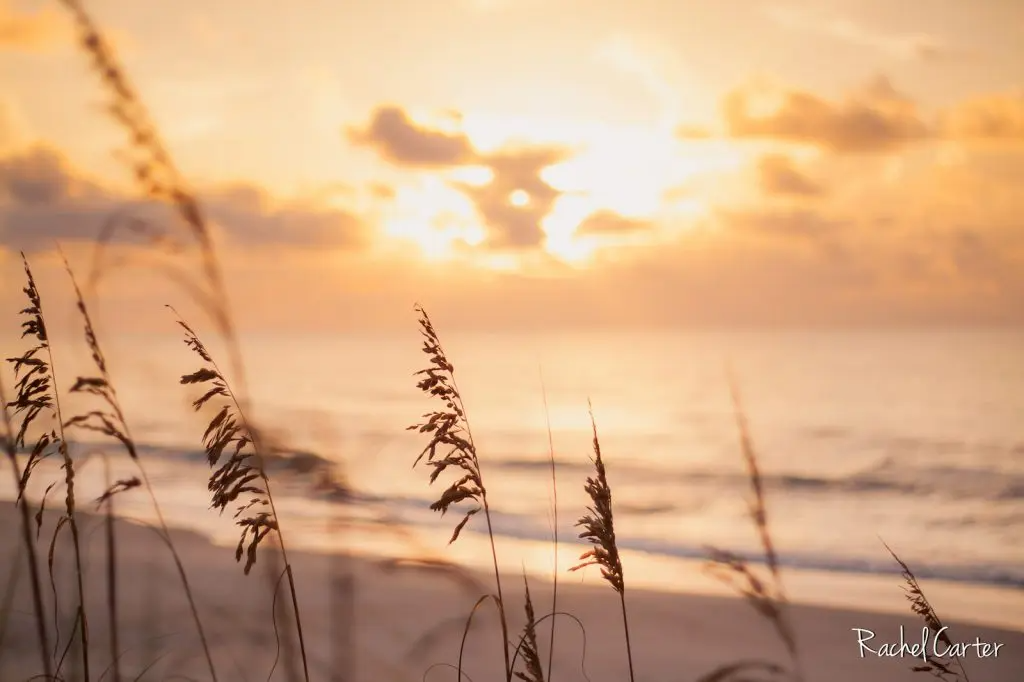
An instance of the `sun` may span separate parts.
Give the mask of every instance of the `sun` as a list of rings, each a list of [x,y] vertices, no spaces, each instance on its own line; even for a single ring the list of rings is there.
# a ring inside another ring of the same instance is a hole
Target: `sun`
[[[508,200],[511,205],[520,208],[528,206],[531,200],[529,194],[525,191],[521,189],[517,189],[509,194]]]

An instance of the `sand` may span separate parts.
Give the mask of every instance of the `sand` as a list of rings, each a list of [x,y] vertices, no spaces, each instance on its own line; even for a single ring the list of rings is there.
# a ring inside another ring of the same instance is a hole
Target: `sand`
[[[394,570],[374,559],[292,552],[313,681],[455,680],[455,670],[441,665],[456,663],[463,624],[481,591],[493,584],[493,574],[464,574],[459,576],[420,569]],[[626,588],[637,681],[693,681],[718,666],[742,660],[763,659],[786,663],[786,652],[766,623],[738,598],[662,592]],[[210,678],[168,550],[152,530],[133,522],[120,521],[118,569],[121,666],[125,679],[161,680]],[[273,550],[264,554],[250,576],[245,577],[230,548],[215,546],[198,533],[174,530],[174,542],[183,556],[211,644],[220,680],[267,680],[277,649],[271,621]],[[911,672],[913,657],[860,657],[855,628],[874,631],[873,644],[899,642],[901,625],[908,643],[920,640],[922,624],[915,617],[798,605],[791,608],[805,677],[809,682],[897,681],[930,679]],[[559,682],[628,680],[618,595],[597,580],[585,586],[568,577],[561,585],[559,610],[573,613],[586,627],[586,643],[578,624],[565,618],[558,623],[553,678]],[[953,641],[1001,643],[998,655],[980,659],[972,648],[964,660],[972,682],[1021,682],[1024,678],[1024,633],[952,622],[950,632]],[[80,524],[87,543],[87,585],[94,681],[109,665],[109,623],[106,610],[104,537],[99,517],[85,516]],[[0,682],[24,680],[41,672],[26,575],[22,567],[0,656]],[[503,679],[499,637],[494,610],[487,604],[478,611],[465,651],[465,671],[475,682]],[[0,503],[0,578],[6,586],[13,566],[21,564],[15,511],[11,502]],[[62,596],[61,645],[66,645],[71,628],[71,552],[62,540],[55,556],[56,587]],[[522,578],[511,574],[503,581],[515,633],[522,627]],[[534,579],[530,588],[539,615],[550,611],[550,584]],[[539,625],[542,659],[547,663],[548,629]],[[43,566],[53,516],[48,516],[41,543]],[[74,649],[65,664],[66,679],[75,679]],[[289,680],[288,668],[281,663],[273,679]]]

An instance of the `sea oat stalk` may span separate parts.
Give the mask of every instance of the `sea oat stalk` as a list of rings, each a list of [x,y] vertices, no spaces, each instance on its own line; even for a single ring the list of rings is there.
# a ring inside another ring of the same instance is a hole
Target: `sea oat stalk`
[[[418,304],[415,309],[419,316],[420,331],[423,338],[422,352],[429,358],[430,366],[415,373],[421,377],[416,387],[442,403],[443,408],[423,414],[423,421],[407,429],[430,434],[430,440],[415,460],[414,467],[423,461],[433,469],[429,478],[431,484],[449,468],[459,471],[463,474],[448,486],[430,508],[444,515],[454,505],[464,502],[475,503],[465,513],[453,531],[449,544],[455,542],[470,519],[482,510],[487,523],[497,594],[496,599],[501,623],[506,679],[511,679],[508,629],[504,605],[499,567],[489,505],[479,459],[460,392],[454,378],[455,368],[445,353],[435,329],[426,311]]]
[[[127,423],[115,388],[110,376],[106,358],[101,348],[88,308],[70,265],[65,258],[64,263],[74,291],[77,306],[83,325],[84,336],[96,374],[78,377],[70,392],[94,396],[100,403],[100,407],[70,418],[65,426],[104,435],[121,443],[130,459],[135,464],[157,517],[159,525],[158,534],[170,552],[189,604],[191,615],[197,631],[211,677],[214,682],[218,679],[209,646],[190,584],[182,561],[172,541],[170,533],[146,470],[138,455],[138,449]],[[120,481],[103,494],[101,501],[106,501],[113,492],[121,492],[135,485],[126,486]],[[112,515],[112,500],[107,508],[108,516]],[[112,530],[108,530],[108,541],[113,542]],[[115,680],[119,676],[115,660]]]
[[[228,309],[225,289],[211,231],[198,200],[179,171],[147,109],[118,60],[114,49],[81,0],[59,0],[71,14],[78,32],[79,42],[110,98],[107,108],[114,121],[126,132],[128,140],[128,160],[135,180],[145,197],[168,203],[177,213],[200,250],[204,279],[211,291],[196,290],[188,286],[188,279],[177,278],[212,317],[223,335],[232,341],[232,362],[237,361],[236,372],[240,367],[240,359],[234,349],[234,330]],[[154,242],[166,243],[171,239],[165,232],[154,236]],[[98,246],[98,250],[111,235],[105,233]]]
[[[2,376],[0,376],[0,408],[3,430],[0,434],[0,448],[9,460],[18,496],[16,504],[20,512],[20,526],[29,569],[34,613],[43,672],[49,680],[53,678],[53,669],[49,649],[49,640],[44,609],[37,553],[32,531],[32,519],[21,470],[17,456],[17,449],[12,421],[7,410],[8,403]]]
[[[522,645],[520,649],[524,660],[525,672],[516,671],[514,675],[525,682],[546,682],[541,664],[536,631],[537,622],[525,570],[523,576],[524,583],[525,603],[524,607],[526,619],[522,636]]]
[[[7,359],[13,366],[16,379],[16,397],[7,407],[12,407],[14,416],[21,415],[21,425],[15,440],[16,447],[26,447],[25,439],[29,426],[44,414],[49,415],[53,423],[36,441],[23,471],[20,490],[24,490],[36,465],[55,450],[61,458],[64,471],[65,499],[65,512],[56,525],[51,543],[51,555],[58,536],[64,525],[68,526],[72,537],[78,596],[77,620],[80,639],[84,682],[90,681],[88,620],[86,610],[84,583],[84,569],[81,553],[81,544],[76,515],[75,482],[75,467],[66,442],[51,345],[44,316],[41,298],[26,255],[21,253],[26,279],[25,293],[29,303],[28,307],[22,310],[22,338],[31,337],[36,344],[19,357]],[[41,522],[42,505],[36,519]]]
[[[588,399],[588,408],[592,427],[595,476],[586,478],[585,490],[592,503],[587,512],[575,525],[584,529],[578,536],[591,544],[593,548],[580,555],[580,563],[569,569],[575,571],[591,565],[598,565],[601,569],[602,576],[618,594],[620,599],[630,677],[631,682],[635,680],[634,675],[627,608],[624,595],[625,589],[624,573],[615,535],[612,499],[612,494],[601,452],[592,406]]]
[[[798,681],[803,679],[796,638],[789,616],[788,605],[777,554],[769,527],[765,491],[757,455],[737,383],[731,369],[727,368],[730,397],[740,442],[741,451],[751,489],[748,512],[758,536],[769,572],[770,581],[763,580],[744,558],[732,552],[709,546],[710,562],[708,569],[711,575],[737,592],[764,618],[768,621],[784,645],[792,663],[794,676]]]
[[[559,561],[559,515],[557,481],[556,465],[551,422],[546,388],[542,372],[540,376],[549,452],[549,459],[552,494],[553,561],[552,584],[552,599],[551,614],[558,613]],[[547,675],[550,681],[555,645],[555,631],[556,619],[552,617],[551,621]]]
[[[901,568],[905,584],[903,588],[915,614],[921,617],[930,632],[950,650],[954,651],[953,658],[934,656],[927,657],[925,664],[912,666],[912,671],[929,673],[942,680],[952,679],[961,682],[969,682],[969,678],[959,655],[955,654],[955,648],[939,616],[925,595],[916,576],[906,563],[883,541],[884,546]],[[954,662],[959,670],[952,669]]]
[[[258,434],[246,418],[239,402],[212,356],[191,327],[178,315],[178,323],[185,333],[185,343],[204,363],[199,370],[181,377],[180,384],[204,386],[207,391],[192,403],[197,412],[215,400],[221,404],[202,435],[208,462],[213,471],[208,485],[214,507],[222,512],[230,505],[238,504],[234,516],[236,524],[243,530],[234,556],[239,563],[245,555],[244,572],[247,576],[256,562],[258,546],[271,532],[275,532],[280,548],[296,621],[304,678],[309,682],[308,664],[294,576],[280,528]]]

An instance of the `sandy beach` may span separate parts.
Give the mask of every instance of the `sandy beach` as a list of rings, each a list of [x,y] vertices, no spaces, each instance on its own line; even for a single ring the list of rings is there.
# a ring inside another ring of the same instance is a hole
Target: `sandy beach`
[[[492,584],[487,575],[405,568],[399,570],[369,559],[293,552],[313,680],[453,680],[453,668],[431,665],[456,663],[463,622],[479,595]],[[740,599],[692,594],[669,594],[626,588],[637,681],[693,680],[723,664],[756,658],[786,664],[786,652],[767,625]],[[169,554],[153,530],[132,522],[118,521],[118,571],[121,666],[126,679],[184,679],[210,678]],[[266,550],[250,576],[244,577],[229,548],[215,546],[197,533],[174,530],[174,541],[184,560],[207,631],[220,680],[267,680],[277,649],[271,620],[272,596],[267,575],[275,554]],[[910,671],[912,656],[880,657],[867,651],[862,659],[857,639],[869,630],[876,635],[870,646],[900,642],[900,627],[908,644],[921,641],[922,623],[913,617],[797,605],[792,610],[805,680],[837,682],[876,680],[887,682],[922,679]],[[586,627],[585,639],[576,623],[563,618],[556,632],[553,678],[564,682],[628,680],[618,599],[608,587],[567,578],[561,583],[558,610],[574,614]],[[953,642],[1000,644],[997,655],[978,656],[984,650],[973,646],[963,659],[971,679],[986,682],[1019,682],[1024,665],[1024,633],[949,622]],[[105,579],[105,546],[100,517],[82,516],[81,529],[86,542],[93,680],[110,664]],[[22,567],[0,660],[0,680],[24,680],[40,672],[27,578]],[[474,680],[501,679],[501,659],[497,619],[486,607],[479,611],[465,650],[464,670]],[[5,501],[0,508],[0,524],[11,530],[0,535],[5,585],[16,562],[25,563],[18,546],[13,505]],[[522,628],[522,579],[506,575],[504,584],[514,632]],[[58,546],[54,565],[58,595],[71,593],[71,556],[63,540]],[[530,589],[539,615],[550,611],[550,584],[533,581]],[[71,599],[62,598],[61,647],[66,645],[72,619],[67,612]],[[54,515],[48,513],[40,545],[43,565]],[[537,629],[545,662],[549,630],[542,624]],[[65,667],[66,679],[75,679],[73,648]],[[273,679],[289,679],[289,670],[280,663]]]

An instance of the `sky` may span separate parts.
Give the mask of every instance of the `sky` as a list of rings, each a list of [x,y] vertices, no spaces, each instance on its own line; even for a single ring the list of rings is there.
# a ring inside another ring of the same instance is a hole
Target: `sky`
[[[236,315],[243,328],[333,330],[411,325],[416,301],[454,325],[469,327],[967,325],[1024,324],[1024,4],[1016,0],[828,0],[802,3],[749,0],[463,0],[354,2],[251,0],[94,0],[86,5],[104,31],[210,221]],[[64,289],[57,243],[83,278],[96,263],[96,237],[113,221],[153,220],[173,232],[175,221],[141,198],[125,158],[126,134],[111,120],[107,99],[60,2],[0,1],[0,312],[20,306],[21,250],[27,253],[45,288]],[[140,327],[167,324],[164,305],[182,295],[146,258],[153,247],[120,229],[104,254],[98,305]]]

